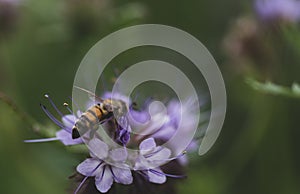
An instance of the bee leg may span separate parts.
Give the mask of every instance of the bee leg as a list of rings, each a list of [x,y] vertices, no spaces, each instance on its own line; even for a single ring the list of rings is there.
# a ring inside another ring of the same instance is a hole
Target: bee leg
[[[91,130],[89,134],[90,135],[90,139],[91,139],[95,136],[96,130]]]

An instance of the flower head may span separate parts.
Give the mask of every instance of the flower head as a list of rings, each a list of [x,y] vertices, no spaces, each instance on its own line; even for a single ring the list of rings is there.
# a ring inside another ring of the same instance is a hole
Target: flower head
[[[255,3],[255,9],[260,18],[264,20],[276,20],[281,19],[293,22],[296,22],[300,20],[300,1],[296,0],[256,0]]]
[[[127,158],[127,154],[126,149],[122,148],[112,149],[110,150],[106,144],[100,140],[96,138],[89,141],[89,146],[91,153],[91,158],[87,159],[77,166],[77,171],[86,177],[79,186],[75,192],[76,194],[82,185],[88,177],[95,177],[95,184],[97,188],[100,192],[105,193],[109,190],[114,182],[115,182],[127,185],[132,183],[133,179],[130,168],[124,163]],[[114,165],[106,163],[103,159],[111,161]]]
[[[160,166],[166,163],[166,162],[169,158],[171,154],[171,152],[169,149],[161,147],[162,146],[157,146],[154,139],[152,137],[141,142],[140,147],[139,145],[140,150],[140,154],[139,158],[138,158],[134,169],[138,171],[149,181],[153,183],[163,184],[166,180],[166,174],[163,173],[159,166]]]
[[[64,115],[60,112],[48,95],[45,97],[49,100],[53,107],[62,118],[60,121],[49,112],[45,106],[41,105],[42,109],[61,130],[56,133],[56,137],[52,138],[37,140],[30,140],[26,142],[37,142],[55,140],[59,140],[66,145],[71,145],[83,143],[83,139],[87,145],[90,156],[77,166],[76,170],[80,174],[85,176],[74,193],[78,193],[88,178],[94,178],[95,185],[98,191],[105,193],[109,191],[114,182],[119,184],[128,185],[134,182],[133,176],[138,176],[142,178],[147,182],[158,184],[163,184],[167,181],[167,177],[180,178],[185,176],[170,174],[164,167],[168,165],[171,161],[179,161],[186,156],[184,152],[178,153],[182,149],[177,145],[168,143],[167,147],[157,143],[164,143],[170,139],[175,133],[179,133],[183,138],[193,130],[193,128],[198,121],[197,116],[193,108],[193,101],[187,101],[183,103],[174,100],[170,101],[166,109],[162,111],[157,104],[147,103],[149,110],[135,110],[129,107],[128,112],[125,116],[117,119],[111,119],[99,124],[103,124],[109,129],[105,129],[108,135],[104,137],[101,132],[91,136],[85,133],[79,139],[72,139],[72,129],[76,121],[82,115],[81,111],[76,114],[69,110],[73,114]],[[119,94],[105,93],[104,98],[109,98],[123,100],[130,106],[131,100]],[[115,122],[120,122],[126,125],[119,125]],[[132,133],[131,128],[133,128],[137,134]],[[139,132],[147,134],[140,136]],[[87,106],[91,106],[90,102]],[[110,135],[108,131],[112,132]]]
[[[131,111],[131,124],[133,127],[138,129],[137,132],[143,134],[143,136],[138,136],[137,138],[143,139],[145,135],[152,138],[161,141],[159,142],[168,142],[168,143],[168,148],[174,153],[180,154],[183,148],[182,148],[181,144],[167,141],[171,139],[177,132],[183,138],[187,137],[194,132],[194,129],[197,124],[198,120],[197,121],[198,114],[195,108],[193,100],[188,100],[181,103],[177,100],[173,100],[168,103],[165,111],[161,111],[161,107],[157,105],[152,105],[151,115],[146,110],[140,111]],[[185,154],[185,156],[178,158],[178,159],[182,164],[186,164],[187,159]],[[145,109],[150,109],[149,106]],[[194,140],[193,144],[196,144]],[[190,148],[185,148],[188,150]],[[151,106],[151,103],[148,104]]]

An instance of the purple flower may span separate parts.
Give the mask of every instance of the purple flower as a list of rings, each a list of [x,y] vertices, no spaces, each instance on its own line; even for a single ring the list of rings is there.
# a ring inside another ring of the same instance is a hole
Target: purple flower
[[[160,107],[156,106],[152,107],[151,113],[152,111],[151,117],[148,112],[144,111],[139,112],[140,116],[136,111],[132,115],[131,124],[135,128],[136,133],[140,133],[143,135],[147,135],[155,139],[165,142],[172,138],[173,134],[179,133],[182,138],[189,137],[191,133],[193,133],[197,124],[198,120],[197,118],[199,113],[195,108],[194,104],[194,100],[189,99],[181,103],[177,100],[173,100],[168,103],[166,111],[160,111]],[[182,145],[172,142],[168,142],[168,148],[174,153],[178,153],[182,152]],[[188,151],[195,151],[194,147],[197,145],[197,141],[193,140],[190,145],[185,149]],[[179,157],[178,160],[182,165],[186,165],[188,160],[186,155],[182,156],[184,157]],[[205,122],[209,117],[205,116],[201,118],[201,122]],[[139,140],[145,136],[138,136]],[[139,122],[143,119],[143,123]]]
[[[91,153],[92,158],[89,158],[77,166],[77,171],[86,177],[81,183],[75,192],[76,194],[80,188],[88,177],[95,177],[95,184],[98,190],[102,193],[106,193],[111,187],[114,181],[115,182],[127,185],[132,183],[133,179],[130,168],[125,164],[127,157],[127,153],[125,148],[120,148],[109,150],[109,147],[99,139],[95,138],[89,141],[89,146]],[[107,164],[103,159],[113,161],[111,162],[116,165]]]
[[[140,139],[145,135],[149,135],[154,133],[158,130],[167,122],[168,122],[169,118],[166,111],[160,109],[162,108],[159,104],[155,103],[149,103],[149,104],[146,108],[146,110],[138,111],[132,110],[130,111],[129,120],[131,126],[135,129],[135,133],[136,133],[142,136],[138,137]]]
[[[197,121],[197,113],[195,113],[195,108],[192,100],[189,100],[181,104],[179,101],[174,100],[170,102],[169,103],[167,107],[168,111],[167,110],[168,115],[168,119],[167,121],[162,128],[152,135],[156,138],[169,139],[173,136],[173,135],[178,129],[180,123],[182,128],[180,130],[186,133],[192,132],[194,129],[193,127]]]
[[[114,182],[126,185],[133,183],[133,178],[132,173],[140,175],[147,181],[158,184],[166,183],[167,177],[180,178],[184,176],[178,175],[174,175],[166,173],[166,169],[162,170],[161,167],[174,160],[186,160],[185,152],[181,153],[177,156],[181,149],[176,145],[168,144],[168,148],[156,144],[156,141],[163,142],[171,138],[176,133],[180,133],[183,139],[187,133],[191,133],[197,121],[197,115],[194,110],[193,101],[187,101],[183,103],[174,100],[169,103],[167,107],[162,110],[160,104],[147,104],[150,110],[134,110],[129,108],[129,114],[124,117],[119,117],[126,120],[119,120],[126,125],[117,125],[112,121],[104,123],[109,129],[111,133],[106,137],[99,133],[92,136],[88,135],[81,137],[85,138],[85,142],[88,146],[90,157],[78,165],[76,169],[78,173],[85,176],[77,188],[75,194],[78,192],[89,177],[94,177],[96,189],[102,193],[108,192]],[[81,138],[76,139],[72,139],[72,129],[77,119],[82,115],[81,111],[74,115],[72,111],[67,107],[72,114],[64,115],[60,112],[48,95],[46,95],[53,107],[61,117],[61,122],[41,104],[41,108],[50,119],[62,129],[56,133],[56,137],[46,139],[28,140],[25,142],[41,142],[57,140],[61,141],[64,145],[73,145],[83,143]],[[129,105],[130,100],[119,94],[105,93],[103,99],[111,98],[126,101]],[[131,148],[138,147],[138,150],[127,150],[126,146],[128,142]],[[129,141],[132,127],[138,134],[132,134],[133,138]],[[111,143],[104,143],[107,137],[111,137],[114,141],[108,141]],[[141,135],[138,133],[147,134],[147,139]],[[172,154],[177,157],[171,157]],[[111,142],[117,143],[112,145]],[[180,130],[177,128],[181,126]]]
[[[0,4],[3,3],[4,3],[12,5],[17,5],[23,2],[21,1],[23,0],[0,0]]]
[[[256,0],[255,3],[255,9],[260,18],[264,20],[274,20],[283,19],[288,21],[295,22],[299,21],[300,17],[300,1],[296,0]]]
[[[138,172],[145,177],[148,181],[153,183],[162,184],[166,182],[166,178],[167,176],[176,178],[180,178],[183,176],[176,175],[172,175],[164,173],[159,166],[161,166],[172,160],[177,159],[177,158],[183,156],[181,155],[179,156],[174,158],[170,158],[171,152],[168,148],[160,147],[162,146],[157,146],[154,139],[153,138],[150,138],[143,140],[139,146],[140,150],[140,156],[137,158],[134,170]]]
[[[30,140],[26,140],[23,142],[30,143],[43,142],[56,141],[58,140],[62,142],[66,146],[70,145],[74,145],[83,143],[83,141],[81,138],[75,139],[72,138],[72,129],[74,125],[77,118],[81,115],[80,111],[75,115],[74,116],[73,112],[69,109],[72,114],[65,115],[62,114],[52,100],[49,95],[46,94],[45,96],[49,101],[53,107],[62,118],[62,122],[61,122],[51,113],[48,110],[44,105],[40,105],[45,114],[57,125],[62,129],[56,132],[56,137],[39,139]],[[65,105],[67,106],[66,102]]]

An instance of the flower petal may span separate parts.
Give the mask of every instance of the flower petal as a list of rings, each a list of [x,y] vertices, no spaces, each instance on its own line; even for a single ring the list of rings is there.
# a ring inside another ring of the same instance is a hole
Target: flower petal
[[[65,130],[61,130],[56,132],[56,137],[65,145],[74,145],[83,143],[83,142],[81,138],[73,139],[72,140],[72,135],[68,132]]]
[[[133,180],[132,174],[130,169],[125,169],[112,166],[111,168],[114,176],[115,181],[118,183],[126,184],[130,184],[134,181]]]
[[[156,132],[167,123],[168,123],[170,117],[163,112],[161,113],[159,113],[151,115],[151,118],[150,122],[147,123],[146,126],[142,127],[143,129],[143,131],[141,131],[142,134],[147,135],[152,134]]]
[[[66,115],[62,117],[62,121],[66,128],[71,129],[72,129],[73,125],[74,126],[76,119],[74,115],[70,114]]]
[[[162,184],[166,182],[166,177],[163,173],[159,168],[157,168],[155,169],[154,170],[160,173],[156,173],[154,172],[149,170],[147,171],[148,173],[148,177],[150,182],[160,184]]]
[[[146,159],[146,158],[142,156],[138,156],[136,159],[134,167],[134,170],[145,170],[149,168],[149,163]]]
[[[122,162],[126,160],[127,158],[128,153],[127,152],[125,148],[119,148],[117,149],[111,150],[110,153],[110,158],[116,162]]]
[[[101,162],[101,161],[98,160],[94,158],[89,158],[85,160],[77,166],[76,170],[81,174],[85,176],[95,176],[93,172],[94,172]]]
[[[139,148],[142,154],[144,154],[150,151],[156,147],[156,142],[155,144],[154,138],[149,138],[144,140],[140,143]]]
[[[156,148],[160,150],[158,151],[151,155],[152,156],[147,157],[147,160],[151,162],[151,161],[155,162],[156,160],[157,162],[160,161],[165,160],[169,158],[171,154],[171,151],[167,148],[158,147]]]
[[[129,116],[129,120],[132,125],[137,124],[146,124],[146,122],[150,121],[150,116],[148,112],[144,111],[137,111],[132,109],[131,111],[130,109]]]
[[[113,183],[113,176],[109,168],[107,167],[109,166],[104,166],[103,169],[102,174],[97,174],[96,178],[95,179],[95,183],[97,188],[100,192],[105,193],[110,189]]]
[[[177,129],[170,125],[171,126],[167,125],[165,126],[164,126],[152,135],[152,137],[165,140],[169,140],[175,133]]]
[[[88,143],[88,147],[89,149],[92,153],[92,155],[98,157],[99,159],[103,159],[107,157],[108,155],[108,145],[104,143],[104,142],[97,138],[95,138],[91,139]]]

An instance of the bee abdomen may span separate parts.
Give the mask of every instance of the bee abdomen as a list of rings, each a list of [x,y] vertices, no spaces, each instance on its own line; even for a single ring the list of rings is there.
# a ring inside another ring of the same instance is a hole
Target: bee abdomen
[[[76,121],[75,125],[72,130],[72,138],[74,139],[78,138],[83,134],[90,129],[92,130],[96,130],[98,127],[98,119],[96,115],[92,110],[88,110],[88,111],[82,114],[80,118]]]

